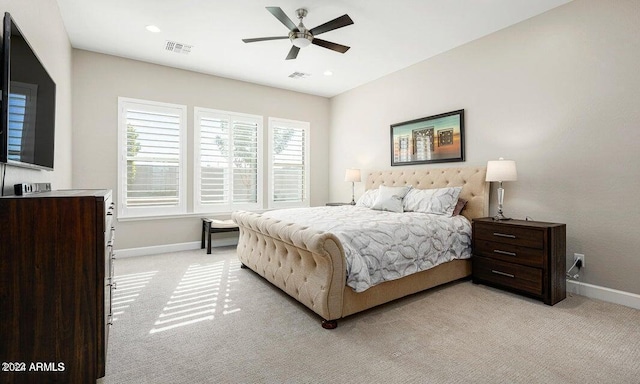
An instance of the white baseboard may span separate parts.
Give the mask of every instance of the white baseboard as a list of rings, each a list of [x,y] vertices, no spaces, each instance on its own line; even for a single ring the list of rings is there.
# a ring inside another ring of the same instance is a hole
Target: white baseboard
[[[124,258],[131,257],[152,255],[173,252],[201,249],[201,241],[193,242],[162,245],[115,250],[116,258]],[[215,248],[225,246],[237,245],[239,239],[235,238],[227,238],[223,239],[212,239],[211,245]]]
[[[640,295],[623,291],[613,289],[567,279],[567,292],[595,299],[601,300],[626,306],[637,309],[640,309]]]

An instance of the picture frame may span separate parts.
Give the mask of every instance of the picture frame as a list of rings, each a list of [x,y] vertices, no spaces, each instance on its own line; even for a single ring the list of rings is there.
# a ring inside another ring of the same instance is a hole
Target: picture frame
[[[437,163],[450,162],[464,162],[464,109],[390,125],[391,161],[391,166]]]

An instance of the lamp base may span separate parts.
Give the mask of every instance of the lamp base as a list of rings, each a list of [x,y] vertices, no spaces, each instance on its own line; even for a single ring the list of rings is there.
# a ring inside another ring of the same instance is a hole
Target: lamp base
[[[506,217],[500,212],[491,218],[495,221],[507,221],[512,219],[507,217]]]
[[[350,204],[351,205],[356,205],[355,196],[355,182],[352,182],[352,200]]]
[[[497,188],[498,196],[498,211],[496,215],[493,218],[494,221],[506,221],[511,219],[506,217],[503,214],[503,208],[504,190],[502,187],[502,181],[500,181],[500,185],[498,189]]]

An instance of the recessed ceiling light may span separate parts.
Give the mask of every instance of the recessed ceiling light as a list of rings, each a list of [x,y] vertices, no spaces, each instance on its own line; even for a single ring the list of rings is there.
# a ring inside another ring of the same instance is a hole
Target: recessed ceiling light
[[[149,31],[154,33],[158,33],[161,32],[160,28],[154,25],[147,25],[146,28]]]
[[[333,72],[329,70],[325,70],[327,71],[324,71],[324,75],[327,76],[332,76],[333,74]]]

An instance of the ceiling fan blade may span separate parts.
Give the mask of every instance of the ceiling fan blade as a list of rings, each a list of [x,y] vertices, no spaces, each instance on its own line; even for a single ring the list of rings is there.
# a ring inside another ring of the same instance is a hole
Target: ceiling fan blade
[[[243,42],[248,43],[264,41],[273,40],[287,39],[290,37],[286,36],[278,36],[276,37],[270,37],[254,38],[242,39]]]
[[[331,42],[325,40],[314,38],[311,43],[331,50],[333,50],[342,53],[344,53],[350,49],[350,47]]]
[[[292,47],[288,54],[286,58],[286,60],[296,59],[300,48],[295,46],[292,46]]]
[[[346,14],[335,19],[313,28],[309,31],[313,36],[317,35],[333,30],[350,25],[354,23],[350,17]]]
[[[297,27],[293,21],[284,13],[280,7],[266,7],[266,9],[282,23],[287,27],[290,31],[299,32],[298,28]]]

